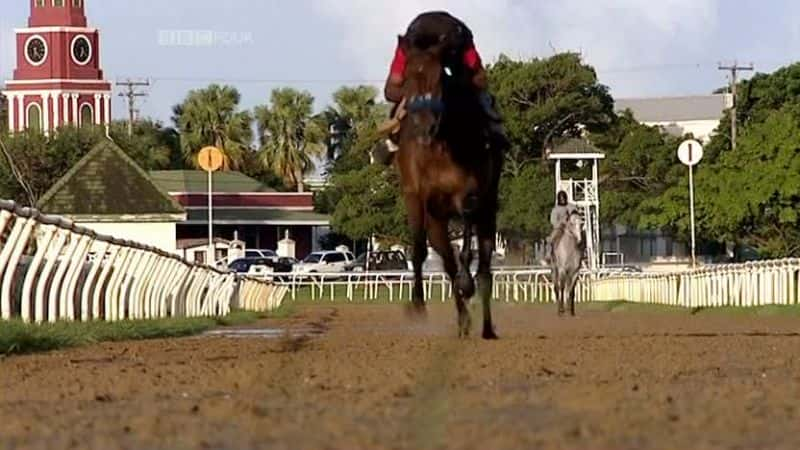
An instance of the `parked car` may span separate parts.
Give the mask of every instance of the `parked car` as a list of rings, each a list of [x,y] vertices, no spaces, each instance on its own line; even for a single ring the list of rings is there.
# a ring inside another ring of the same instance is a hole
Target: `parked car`
[[[257,258],[241,258],[236,260],[229,264],[228,268],[233,271],[239,274],[245,274],[262,273],[265,271],[253,269],[256,267],[267,267],[266,273],[290,273],[293,269],[293,264],[287,260],[283,261],[279,258],[277,261],[270,258],[265,258],[259,257]]]
[[[275,251],[267,249],[249,249],[245,251],[245,258],[266,258],[274,260],[278,260],[279,257]]]
[[[343,272],[348,264],[354,261],[355,257],[349,252],[327,251],[325,252],[315,252],[310,254],[302,261],[294,266],[294,271],[300,273],[332,273]]]
[[[369,271],[384,271],[403,272],[409,270],[409,264],[404,254],[399,251],[379,251],[368,254],[370,255]],[[360,255],[357,259],[345,266],[345,271],[360,272],[366,271],[366,266],[367,254],[365,253]]]

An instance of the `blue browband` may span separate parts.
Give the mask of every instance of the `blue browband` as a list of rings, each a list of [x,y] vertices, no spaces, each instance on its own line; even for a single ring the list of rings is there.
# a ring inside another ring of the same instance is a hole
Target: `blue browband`
[[[407,103],[406,107],[409,112],[417,112],[425,110],[429,110],[435,113],[441,113],[444,109],[444,104],[442,100],[437,98],[433,98],[430,93],[425,95],[411,97],[411,98]]]

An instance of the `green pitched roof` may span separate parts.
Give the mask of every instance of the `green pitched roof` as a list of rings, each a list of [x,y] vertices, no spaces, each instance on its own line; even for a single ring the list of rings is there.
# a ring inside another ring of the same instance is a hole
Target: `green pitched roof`
[[[172,171],[154,171],[149,174],[154,182],[164,191],[172,193],[206,193],[208,188],[207,173],[203,171],[183,170],[174,170]],[[275,190],[257,180],[235,171],[220,171],[213,174],[213,190],[218,193],[261,192],[275,192]]]
[[[175,200],[153,183],[148,174],[111,141],[107,140],[98,144],[60,179],[38,202],[38,208],[46,213],[73,217],[146,216],[158,217],[167,215],[174,216],[184,214],[184,210]]]
[[[602,153],[602,151],[595,147],[592,143],[585,139],[579,138],[570,138],[562,141],[557,141],[553,149],[552,147],[551,153],[556,154],[587,154]]]

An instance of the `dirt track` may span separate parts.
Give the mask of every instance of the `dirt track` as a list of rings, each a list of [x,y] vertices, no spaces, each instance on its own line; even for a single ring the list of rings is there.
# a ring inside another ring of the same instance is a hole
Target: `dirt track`
[[[311,339],[200,338],[105,345],[35,356],[13,357],[0,361],[0,448],[74,449],[245,449],[548,448],[581,449],[800,449],[800,339],[797,319],[659,314],[584,312],[578,320],[556,319],[552,308],[497,305],[496,314],[501,341],[486,342],[473,338],[466,342],[455,339],[455,315],[451,305],[434,305],[426,324],[411,324],[398,306],[325,306],[301,309],[294,319],[259,324],[327,332]]]

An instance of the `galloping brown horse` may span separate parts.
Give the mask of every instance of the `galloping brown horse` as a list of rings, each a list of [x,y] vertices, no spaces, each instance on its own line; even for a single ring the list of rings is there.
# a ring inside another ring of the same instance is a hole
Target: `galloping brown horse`
[[[478,287],[483,306],[483,339],[496,339],[491,314],[492,281],[491,264],[496,232],[496,216],[498,205],[498,186],[503,158],[501,151],[490,148],[487,131],[487,118],[477,100],[477,95],[469,80],[470,74],[456,61],[449,64],[443,41],[422,49],[413,47],[402,36],[399,41],[408,55],[404,90],[407,114],[402,123],[399,139],[400,149],[394,160],[401,177],[403,193],[414,243],[413,260],[415,279],[413,294],[413,310],[424,313],[425,305],[421,266],[427,257],[427,240],[443,259],[445,270],[454,284],[460,337],[467,337],[472,324],[466,302],[475,294],[476,286],[470,272],[473,234],[477,234],[479,259],[478,270]],[[463,248],[458,259],[451,245],[448,230],[450,221],[461,218],[464,224]]]

